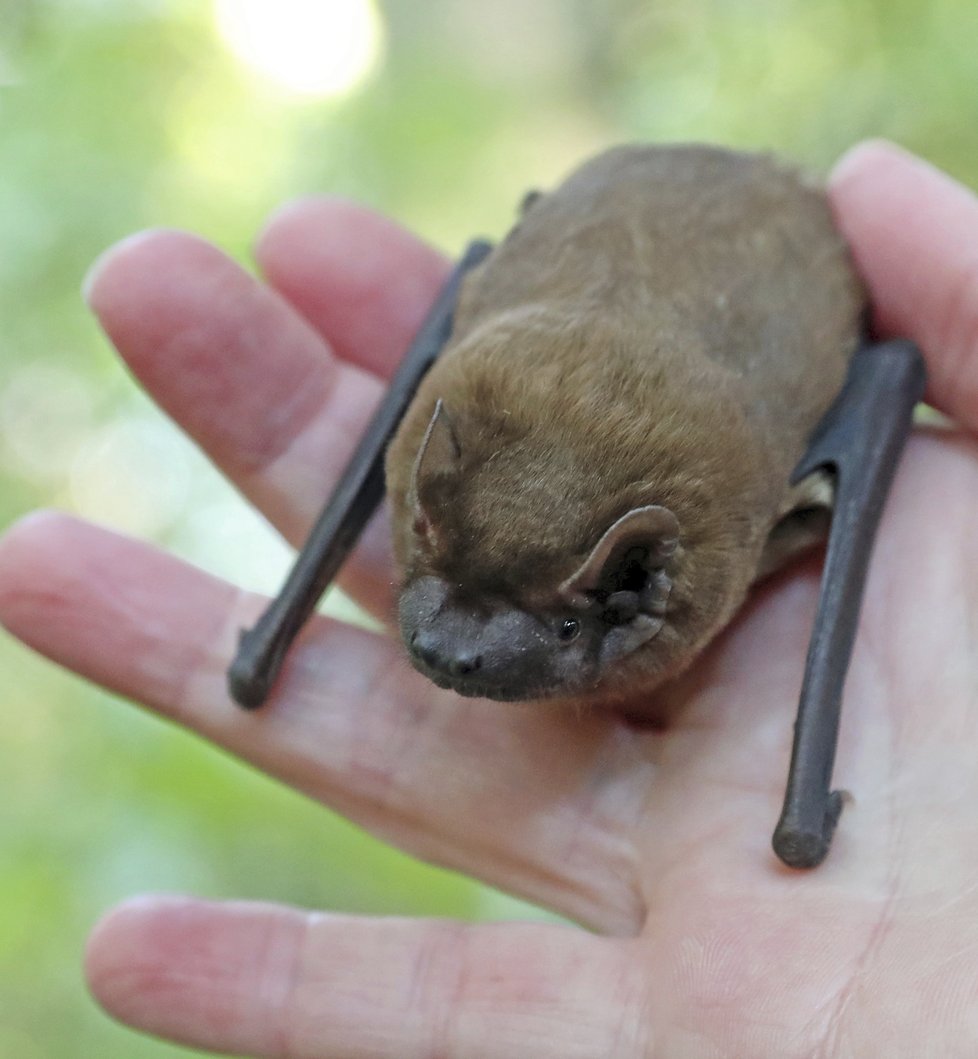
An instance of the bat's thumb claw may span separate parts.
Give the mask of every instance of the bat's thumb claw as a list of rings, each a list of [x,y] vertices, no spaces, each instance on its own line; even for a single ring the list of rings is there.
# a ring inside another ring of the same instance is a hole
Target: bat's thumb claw
[[[237,704],[246,709],[256,709],[264,703],[268,695],[277,670],[261,652],[257,651],[248,631],[242,631],[238,650],[227,671],[227,682],[230,695]]]
[[[775,853],[784,864],[792,868],[807,869],[816,867],[823,861],[829,850],[834,832],[845,801],[844,792],[835,791],[828,794],[821,813],[811,811],[818,807],[808,807],[804,815],[806,822],[802,823],[799,819],[790,819],[787,814],[780,820],[773,836],[772,843]],[[812,826],[810,822],[814,816],[816,820],[821,816],[821,826]]]

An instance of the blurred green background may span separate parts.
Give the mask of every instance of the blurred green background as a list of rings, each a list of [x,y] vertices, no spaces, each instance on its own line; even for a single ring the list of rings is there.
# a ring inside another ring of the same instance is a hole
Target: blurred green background
[[[777,150],[822,172],[853,141],[878,134],[895,138],[973,185],[978,184],[978,13],[974,0],[608,0],[376,0],[0,0],[0,524],[42,504],[61,506],[128,532],[148,536],[214,572],[262,590],[274,590],[288,561],[285,549],[135,388],[84,310],[77,290],[88,264],[105,246],[140,226],[174,225],[199,231],[247,263],[249,243],[268,211],[290,196],[324,189],[357,197],[393,214],[454,254],[472,233],[500,234],[526,188],[551,183],[581,158],[615,141],[694,139]],[[48,666],[5,637],[0,643],[0,783],[0,1057],[163,1057],[191,1054],[118,1028],[99,1012],[84,991],[79,962],[86,932],[100,912],[132,892],[169,889],[213,896],[249,896],[343,910],[483,917],[535,914],[512,900],[396,854],[332,816],[197,741]]]

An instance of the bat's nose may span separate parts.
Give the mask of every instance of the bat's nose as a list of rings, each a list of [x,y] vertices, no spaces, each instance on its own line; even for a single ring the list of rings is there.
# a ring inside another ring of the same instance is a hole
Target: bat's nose
[[[410,637],[409,648],[412,654],[433,670],[455,678],[468,676],[478,671],[482,665],[482,658],[476,651],[463,645],[446,644],[433,630],[418,630]]]

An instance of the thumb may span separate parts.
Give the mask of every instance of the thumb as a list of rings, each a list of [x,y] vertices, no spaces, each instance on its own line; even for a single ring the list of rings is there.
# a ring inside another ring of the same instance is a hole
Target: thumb
[[[839,225],[849,241],[874,305],[876,328],[881,335],[913,338],[925,353],[930,381],[928,400],[972,430],[978,429],[978,198],[971,191],[927,163],[891,143],[874,141],[856,146],[839,161],[830,179],[830,195]]]

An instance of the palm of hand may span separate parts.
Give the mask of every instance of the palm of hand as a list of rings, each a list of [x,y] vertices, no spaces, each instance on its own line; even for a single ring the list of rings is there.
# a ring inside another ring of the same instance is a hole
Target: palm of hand
[[[223,673],[237,633],[260,604],[144,546],[57,517],[28,522],[8,536],[0,557],[0,615],[15,633],[57,659],[180,720],[410,850],[533,898],[606,934],[555,925],[474,926],[313,916],[262,906],[171,901],[127,906],[106,920],[93,939],[88,967],[95,992],[120,1018],[189,1043],[268,1056],[458,1056],[467,1059],[642,1057],[972,1054],[978,1033],[973,1017],[978,911],[967,868],[978,852],[973,744],[978,557],[968,531],[978,490],[978,448],[962,436],[937,432],[912,441],[881,531],[850,679],[836,779],[854,793],[826,865],[807,875],[782,869],[767,845],[780,805],[794,708],[817,589],[816,569],[800,567],[765,588],[688,676],[664,693],[683,707],[668,732],[638,731],[613,718],[456,699],[409,671],[392,642],[319,619],[301,640],[269,710],[249,717],[227,702]],[[95,277],[92,303],[133,370],[288,537],[299,539],[381,385],[367,372],[384,368],[421,312],[444,267],[436,257],[376,218],[338,204],[306,203],[271,225],[258,254],[270,280],[316,329],[210,249],[187,237],[161,233],[117,251]],[[347,588],[376,612],[388,607],[389,582],[382,527],[372,530],[345,575]],[[352,276],[345,248],[354,238],[384,255]],[[265,349],[275,352],[279,372],[269,381]],[[372,297],[374,316],[351,315]]]

